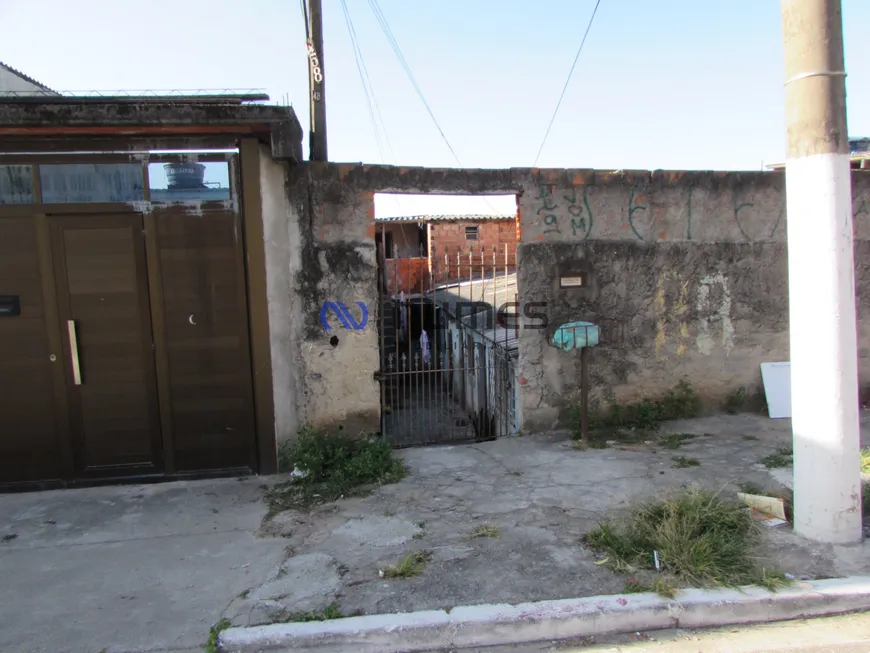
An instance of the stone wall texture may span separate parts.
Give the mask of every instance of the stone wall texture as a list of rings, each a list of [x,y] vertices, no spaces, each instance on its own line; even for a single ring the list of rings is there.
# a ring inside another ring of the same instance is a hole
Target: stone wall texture
[[[548,345],[560,324],[581,320],[605,325],[603,342],[590,352],[591,396],[601,404],[659,397],[681,379],[688,380],[709,406],[719,405],[742,386],[749,397],[762,391],[760,363],[789,360],[787,226],[783,173],[632,172],[616,173],[561,171],[528,176],[520,200],[522,238],[518,270],[520,300],[546,302],[547,329],[522,329],[520,340],[525,427],[534,430],[564,423],[566,409],[579,402],[579,352],[562,352]],[[870,384],[870,275],[870,175],[857,171],[853,176],[853,212],[855,223],[856,290],[858,301],[861,381]],[[586,275],[586,288],[560,288],[559,277],[580,271]]]
[[[558,425],[579,396],[579,354],[560,352],[549,344],[554,329],[564,322],[586,320],[606,325],[606,341],[591,351],[592,397],[605,403],[660,395],[682,378],[688,380],[709,404],[716,404],[743,385],[750,394],[761,387],[760,362],[788,359],[788,301],[784,175],[779,172],[608,172],[585,170],[458,170],[315,163],[297,167],[298,183],[288,183],[292,206],[298,209],[301,266],[292,283],[301,307],[299,360],[304,384],[298,418],[318,427],[379,428],[378,347],[378,279],[375,247],[374,193],[519,194],[519,220],[512,234],[518,238],[518,289],[520,302],[546,303],[547,327],[523,319],[519,341],[524,428],[532,430]],[[870,378],[870,172],[853,172],[857,296],[859,301],[860,369],[863,384]],[[329,330],[320,322],[323,303],[342,302],[361,323],[360,301],[367,306],[368,320],[360,330],[343,328],[331,312],[326,315]],[[587,276],[584,288],[560,288],[559,277],[581,271]]]

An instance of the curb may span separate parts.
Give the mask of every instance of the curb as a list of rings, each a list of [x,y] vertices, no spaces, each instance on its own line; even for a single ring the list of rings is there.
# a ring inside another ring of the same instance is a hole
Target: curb
[[[403,653],[502,645],[671,628],[705,628],[788,620],[870,610],[870,577],[852,577],[799,583],[776,593],[757,587],[715,590],[681,590],[675,599],[665,599],[653,593],[600,596],[519,604],[488,604],[418,612],[361,616],[327,621],[230,628],[220,633],[221,650],[230,653],[329,651],[335,653]]]

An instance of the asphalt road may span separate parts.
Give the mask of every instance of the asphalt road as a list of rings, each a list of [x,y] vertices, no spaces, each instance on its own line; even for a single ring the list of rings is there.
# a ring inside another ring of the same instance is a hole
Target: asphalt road
[[[834,617],[697,631],[673,630],[623,635],[592,641],[553,642],[482,649],[464,649],[454,653],[870,653],[870,612]]]

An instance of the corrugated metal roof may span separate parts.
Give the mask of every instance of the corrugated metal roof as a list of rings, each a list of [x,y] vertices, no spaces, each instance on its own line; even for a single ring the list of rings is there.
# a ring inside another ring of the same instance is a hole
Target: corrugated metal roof
[[[488,330],[481,332],[484,338],[509,352],[513,352],[518,350],[518,341],[515,329],[512,328],[508,329],[498,326],[494,329]]]
[[[491,221],[505,221],[509,220],[514,221],[517,217],[514,215],[497,215],[475,214],[458,214],[454,215],[427,215],[405,216],[375,217],[377,222],[444,222],[459,221],[468,222]]]
[[[28,76],[20,71],[0,61],[0,66],[22,79],[39,87],[43,91],[54,95],[58,95],[57,91]]]
[[[515,272],[508,275],[460,283],[452,286],[439,288],[436,293],[436,301],[447,311],[454,324],[457,320],[462,328],[478,334],[487,340],[510,352],[516,351],[518,347],[515,329],[511,327],[507,328],[495,324],[496,310],[515,301],[517,284],[517,276]],[[516,308],[507,308],[508,313],[516,312]]]
[[[487,312],[492,314],[504,305],[514,302],[517,292],[517,276],[515,272],[504,275],[440,286],[434,292],[434,300],[453,316],[457,317],[470,324],[473,320],[472,316]],[[478,317],[476,323],[482,327],[486,323]]]

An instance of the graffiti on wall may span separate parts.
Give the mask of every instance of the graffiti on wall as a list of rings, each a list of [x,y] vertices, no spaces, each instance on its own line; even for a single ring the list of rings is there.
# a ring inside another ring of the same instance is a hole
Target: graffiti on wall
[[[572,186],[568,188],[547,185],[538,187],[531,206],[539,227],[540,239],[588,239],[595,236],[596,217],[605,231],[598,236],[605,238],[614,237],[616,233],[607,233],[609,224],[625,230],[630,234],[629,238],[643,242],[652,240],[654,225],[663,222],[663,231],[657,234],[657,240],[663,240],[678,233],[687,240],[697,239],[698,228],[714,214],[718,231],[725,229],[724,237],[728,237],[728,229],[733,230],[730,235],[750,241],[773,239],[780,230],[786,215],[786,203],[784,193],[778,203],[764,202],[758,193],[734,189],[715,196],[697,187],[686,187],[681,203],[669,202],[666,210],[659,206],[653,207],[647,186],[639,185],[628,187],[620,199],[608,193],[605,206],[600,198],[594,209],[596,190],[589,186]],[[858,197],[852,212],[855,218],[862,214],[870,215],[867,200]]]
[[[332,328],[328,321],[328,317],[330,310],[336,316],[343,327],[352,330],[360,330],[364,329],[368,321],[368,311],[365,303],[360,301],[356,302],[357,306],[361,309],[361,318],[358,322],[345,304],[341,302],[326,301],[322,306],[320,312],[320,322],[324,329],[329,330]]]
[[[721,346],[728,355],[734,346],[734,328],[731,318],[731,311],[732,301],[730,288],[727,280],[723,273],[719,272],[702,278],[696,294],[696,308],[699,314],[698,327],[699,332],[696,338],[696,345],[699,352],[705,355],[710,355],[714,350],[716,343],[716,335],[719,336]],[[717,288],[719,292],[718,299],[716,295]]]
[[[728,354],[734,347],[735,330],[732,319],[732,296],[728,279],[720,272],[704,276],[700,281],[694,295],[694,306],[696,317],[693,321],[696,335],[691,339],[689,328],[689,301],[690,297],[689,282],[681,279],[674,272],[663,272],[657,280],[655,303],[656,329],[655,348],[657,360],[667,361],[670,357],[668,352],[672,351],[681,359],[692,343],[697,351],[703,355],[711,355],[718,345]],[[672,289],[675,285],[678,290],[675,294]]]
[[[656,357],[661,361],[666,361],[670,358],[665,352],[669,342],[676,345],[676,355],[681,358],[686,352],[689,339],[688,324],[685,318],[688,308],[688,282],[679,280],[673,272],[664,272],[657,280],[655,303],[656,325],[656,334],[655,343]],[[668,301],[666,286],[676,283],[679,288],[677,298],[673,301]],[[676,321],[676,329],[670,329],[670,324]]]
[[[543,234],[569,234],[573,237],[581,236],[585,241],[592,232],[594,219],[589,200],[588,187],[583,187],[582,193],[578,193],[577,187],[572,187],[567,191],[557,192],[557,188],[553,186],[541,186],[535,200],[535,214],[543,219]],[[567,215],[560,217],[559,213],[564,211]]]

